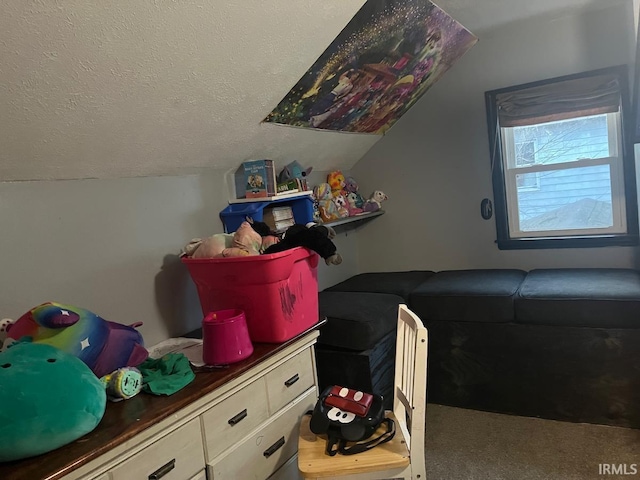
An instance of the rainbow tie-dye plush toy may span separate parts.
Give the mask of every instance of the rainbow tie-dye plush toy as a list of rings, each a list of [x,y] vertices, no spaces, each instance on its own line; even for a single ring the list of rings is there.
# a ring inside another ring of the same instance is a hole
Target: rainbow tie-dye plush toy
[[[97,377],[101,377],[125,366],[137,366],[149,357],[141,335],[134,327],[107,321],[94,313],[85,309],[53,302],[47,302],[31,309],[7,328],[7,342],[22,340],[51,345],[77,357],[90,367]]]

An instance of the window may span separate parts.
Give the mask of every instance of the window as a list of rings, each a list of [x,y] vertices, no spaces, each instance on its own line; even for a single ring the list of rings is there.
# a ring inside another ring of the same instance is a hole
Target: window
[[[605,69],[492,91],[485,93],[488,114],[498,246],[502,249],[579,247],[638,244],[638,224],[634,165],[623,124],[623,117],[626,107],[626,66]]]
[[[514,142],[514,148],[510,150],[512,158],[515,157],[515,167],[524,167],[534,165],[536,161],[536,144],[534,140],[526,140],[524,141]],[[515,176],[516,184],[519,191],[532,190],[537,190],[539,187],[539,172],[534,172],[532,173],[522,173]],[[510,138],[514,138],[513,131]]]

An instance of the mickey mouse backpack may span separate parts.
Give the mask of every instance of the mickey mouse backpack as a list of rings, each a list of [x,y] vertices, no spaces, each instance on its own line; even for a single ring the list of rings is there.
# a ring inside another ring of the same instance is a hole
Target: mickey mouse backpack
[[[327,434],[326,454],[333,456],[338,452],[345,455],[361,453],[383,443],[390,441],[395,436],[395,425],[392,419],[385,417],[382,396],[354,390],[339,386],[329,386],[321,394],[312,413],[310,421],[310,430],[316,434]],[[378,436],[371,438],[381,424],[385,424],[386,431]],[[347,442],[358,442],[352,445]]]

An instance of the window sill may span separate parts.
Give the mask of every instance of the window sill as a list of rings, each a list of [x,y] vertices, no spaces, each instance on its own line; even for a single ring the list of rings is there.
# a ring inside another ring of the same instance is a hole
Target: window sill
[[[533,249],[581,248],[591,248],[615,246],[638,246],[640,239],[638,235],[605,235],[601,236],[581,237],[533,238],[529,238],[498,240],[496,242],[500,250]]]

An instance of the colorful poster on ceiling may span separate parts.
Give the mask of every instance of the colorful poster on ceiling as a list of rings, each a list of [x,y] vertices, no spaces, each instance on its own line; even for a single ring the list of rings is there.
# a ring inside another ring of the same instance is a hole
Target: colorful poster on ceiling
[[[263,122],[325,130],[360,133],[383,134],[467,51],[477,42],[477,38],[437,6],[428,0],[368,0],[331,44]]]

